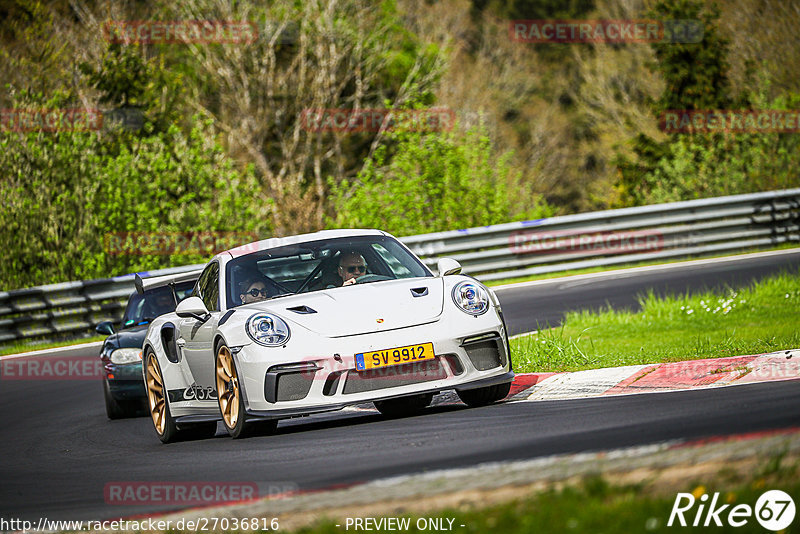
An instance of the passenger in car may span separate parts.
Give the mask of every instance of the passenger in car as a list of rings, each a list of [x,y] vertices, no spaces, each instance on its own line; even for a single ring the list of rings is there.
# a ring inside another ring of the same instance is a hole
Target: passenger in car
[[[240,297],[242,304],[246,304],[266,300],[268,297],[267,285],[263,278],[254,277],[246,280],[241,284],[242,291]]]

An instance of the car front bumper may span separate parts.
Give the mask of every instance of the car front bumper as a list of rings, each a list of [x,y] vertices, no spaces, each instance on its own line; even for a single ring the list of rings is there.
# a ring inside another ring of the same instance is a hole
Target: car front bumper
[[[339,338],[314,339],[293,348],[268,348],[253,344],[245,345],[235,356],[244,396],[247,413],[256,417],[284,417],[340,409],[344,406],[416,394],[449,390],[463,390],[511,382],[513,378],[506,334],[502,321],[496,313],[489,313],[465,322],[462,317],[448,324],[446,320],[387,332],[371,333]],[[435,359],[358,372],[355,368],[355,353],[386,349],[426,342],[433,342]],[[442,335],[446,332],[457,332],[457,335]],[[324,347],[322,354],[318,347]]]
[[[141,363],[121,365],[115,364],[109,362],[105,364],[106,377],[111,395],[117,400],[139,400],[146,398],[146,392],[142,375],[142,367]]]

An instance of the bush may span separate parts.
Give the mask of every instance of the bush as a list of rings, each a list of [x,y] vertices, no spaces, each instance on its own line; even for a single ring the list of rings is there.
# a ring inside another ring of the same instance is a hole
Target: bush
[[[634,204],[648,204],[797,187],[800,183],[800,174],[796,171],[800,157],[800,139],[794,133],[758,133],[712,134],[696,133],[692,134],[678,134],[661,144],[663,154],[653,160],[653,168],[641,175],[638,183],[629,183],[626,192]],[[795,109],[800,103],[800,95],[791,95],[769,102],[759,97],[753,109]]]
[[[509,164],[510,152],[495,158],[491,143],[482,128],[478,127],[462,133],[456,128],[448,132],[412,131],[400,129],[388,133],[385,140],[368,159],[354,181],[331,185],[333,204],[338,213],[329,223],[336,227],[379,228],[401,236],[509,222],[515,218],[535,218],[549,216],[554,211],[540,198],[532,198],[525,213],[512,213],[511,202],[519,177],[512,172]]]
[[[251,231],[263,236],[271,230],[266,224],[269,201],[260,201],[252,171],[237,171],[215,139],[209,123],[198,122],[187,137],[174,125],[164,133],[116,138],[108,133],[6,133],[0,136],[0,168],[4,169],[0,189],[4,207],[0,214],[0,223],[5,230],[0,235],[0,247],[7,253],[0,274],[5,289],[63,281],[113,276],[141,270],[206,261],[210,255],[112,255],[104,247],[105,234],[118,232],[178,233],[204,231]]]
[[[654,170],[646,179],[649,190],[644,201],[648,203],[658,203],[797,187],[800,183],[800,177],[796,171],[800,146],[794,134],[738,134],[727,136],[681,136],[669,145],[669,157],[659,160]]]

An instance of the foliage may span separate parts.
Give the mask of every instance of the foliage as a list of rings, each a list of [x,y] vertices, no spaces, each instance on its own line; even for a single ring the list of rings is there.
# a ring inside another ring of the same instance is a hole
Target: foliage
[[[800,178],[796,170],[800,145],[795,134],[734,134],[726,136],[680,136],[668,145],[669,156],[658,161],[653,171],[643,178],[649,194],[641,200],[650,203],[657,203],[796,187],[800,184]]]
[[[371,227],[384,229],[397,235],[408,235],[509,222],[513,217],[536,218],[551,215],[553,210],[540,199],[532,199],[529,213],[512,214],[508,192],[516,178],[508,165],[509,154],[494,157],[492,143],[480,126],[464,132],[457,130],[438,132],[400,128],[387,134],[385,141],[364,164],[355,181],[332,185],[332,195],[338,211],[332,225],[339,227]]]
[[[120,232],[138,232],[162,234],[198,231],[252,231],[264,235],[270,231],[252,198],[257,195],[252,173],[237,171],[218,143],[208,123],[198,122],[187,137],[175,126],[163,133],[155,133],[112,145],[106,142],[103,135],[94,132],[26,133],[7,133],[0,137],[0,168],[4,169],[0,190],[4,205],[0,215],[0,248],[8,252],[7,259],[0,268],[0,279],[6,289],[52,282],[107,277],[140,270],[204,261],[208,256],[116,255],[106,244],[106,234]]]
[[[794,133],[696,133],[674,135],[671,139],[658,143],[649,138],[639,140],[639,158],[648,162],[646,166],[637,168],[638,182],[626,181],[626,197],[634,204],[650,204],[796,187],[800,186],[800,173],[796,172],[800,151],[800,139]],[[792,110],[800,104],[800,95],[791,95],[768,103],[760,98],[755,100],[758,109]]]
[[[651,18],[662,21],[679,20],[696,20],[701,22],[703,30],[702,39],[697,43],[676,43],[672,42],[656,43],[652,44],[656,58],[656,63],[653,67],[665,81],[665,88],[659,100],[655,103],[654,110],[658,113],[666,110],[727,109],[731,104],[727,56],[729,40],[720,34],[717,24],[720,13],[719,8],[713,3],[709,5],[701,0],[659,0],[649,12]]]
[[[473,10],[481,11],[490,10],[499,15],[514,19],[540,19],[553,18],[566,19],[575,18],[590,11],[594,6],[594,0],[471,0]]]
[[[633,157],[618,153],[616,160],[619,170],[618,188],[624,205],[640,205],[798,186],[800,182],[796,169],[799,145],[795,134],[766,133],[717,134],[696,132],[672,134],[668,139],[658,140],[641,133],[632,142]],[[707,7],[698,0],[659,0],[650,14],[659,19],[698,19],[703,22],[704,32],[701,43],[685,44],[666,43],[653,45],[656,61],[653,68],[665,79],[665,88],[660,98],[651,106],[655,115],[671,110],[770,109],[790,109],[800,103],[799,95],[789,94],[769,102],[764,95],[768,82],[760,86],[761,94],[751,90],[733,98],[730,93],[727,57],[729,42],[718,30],[717,22],[720,12],[716,6]]]
[[[141,267],[195,261],[187,257],[127,258],[103,256],[97,237],[120,229],[133,231],[255,228],[261,234],[283,235],[342,225],[386,227],[399,234],[448,229],[541,216],[582,211],[798,185],[796,134],[663,136],[656,127],[661,110],[718,107],[798,108],[797,41],[792,39],[800,14],[780,0],[722,0],[721,10],[700,0],[449,0],[422,3],[411,0],[277,0],[268,3],[215,1],[9,0],[0,7],[0,69],[5,75],[0,108],[58,106],[102,109],[107,120],[101,133],[0,133],[0,194],[4,194],[2,243],[17,267],[3,267],[0,289],[85,276],[105,276]],[[530,44],[508,40],[508,19],[700,19],[705,26],[703,41],[692,44]],[[304,110],[402,108],[413,105],[451,108],[460,124],[447,134],[314,131],[301,124]],[[104,24],[111,21],[229,20],[253,22],[259,37],[251,43],[111,44],[104,36]],[[751,20],[758,20],[763,31],[751,32]],[[248,221],[237,221],[232,212],[248,214]],[[477,118],[481,129],[469,131]]]
[[[126,113],[128,117],[128,129],[135,129],[130,126],[150,122],[156,131],[166,131],[170,125],[181,122],[180,103],[185,97],[182,74],[166,69],[162,58],[148,59],[139,46],[125,46],[118,44],[111,44],[106,52],[96,65],[90,62],[83,62],[77,67],[86,77],[86,85],[98,92],[98,102],[105,107],[109,106],[119,114],[124,121]]]
[[[371,109],[402,105],[412,97],[431,105],[442,54],[437,46],[425,43],[404,25],[403,16],[394,0],[335,0],[331,2],[282,0],[263,5],[255,3],[215,3],[204,0],[193,0],[165,5],[163,17],[170,19],[196,19],[201,12],[204,18],[258,21],[260,36],[248,46],[196,46],[187,48],[184,59],[192,68],[193,83],[188,103],[213,119],[227,137],[228,149],[244,162],[253,163],[263,192],[275,200],[276,209],[272,215],[276,232],[286,234],[317,230],[324,226],[325,215],[332,213],[327,177],[335,183],[356,176],[378,135],[375,131],[358,132],[314,131],[302,119],[308,111],[339,109]]]

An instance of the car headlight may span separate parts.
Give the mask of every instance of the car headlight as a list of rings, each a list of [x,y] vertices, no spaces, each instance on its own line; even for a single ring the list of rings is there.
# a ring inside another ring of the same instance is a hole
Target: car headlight
[[[258,313],[251,316],[248,320],[245,327],[248,335],[252,339],[257,343],[267,346],[279,346],[284,344],[290,339],[290,329],[286,322],[278,316],[267,313]]]
[[[113,364],[129,364],[142,362],[142,349],[136,348],[120,348],[111,352],[110,359]]]
[[[466,313],[476,316],[481,315],[487,312],[490,306],[490,298],[488,293],[485,288],[474,282],[468,281],[464,281],[459,283],[453,288],[452,295],[453,300],[457,307]]]

